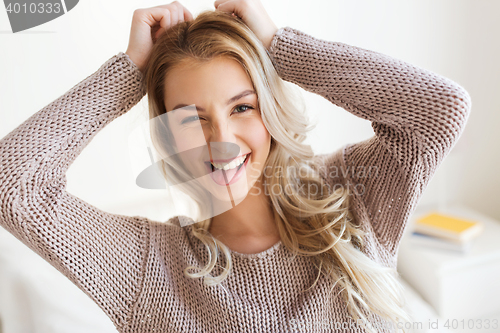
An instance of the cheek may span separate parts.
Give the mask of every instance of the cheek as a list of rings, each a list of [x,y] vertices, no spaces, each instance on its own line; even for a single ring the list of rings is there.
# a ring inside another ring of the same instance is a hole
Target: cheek
[[[246,122],[244,129],[245,136],[245,140],[250,149],[251,149],[262,158],[266,158],[270,145],[271,137],[264,124],[260,118],[258,119],[253,119],[250,121]]]

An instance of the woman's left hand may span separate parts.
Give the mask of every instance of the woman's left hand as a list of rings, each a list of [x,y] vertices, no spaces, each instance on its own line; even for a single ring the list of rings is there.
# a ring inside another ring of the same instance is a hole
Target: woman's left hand
[[[214,4],[216,9],[228,13],[232,13],[242,19],[244,22],[254,33],[261,41],[266,49],[269,49],[273,38],[278,29],[267,13],[259,0],[216,0]]]

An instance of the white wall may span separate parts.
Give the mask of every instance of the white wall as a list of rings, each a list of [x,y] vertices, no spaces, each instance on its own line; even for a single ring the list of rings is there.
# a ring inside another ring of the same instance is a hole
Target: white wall
[[[343,1],[312,0],[305,2],[286,3],[276,0],[263,0],[271,16],[279,27],[290,26],[322,39],[341,42],[388,54],[444,75],[464,86],[472,96],[473,108],[467,127],[460,140],[433,178],[422,199],[421,204],[448,203],[463,203],[500,220],[500,205],[495,204],[500,196],[500,175],[496,170],[500,157],[498,152],[499,134],[494,128],[500,124],[499,102],[496,98],[499,91],[500,52],[499,41],[500,21],[496,19],[500,8],[500,2],[480,0]],[[62,17],[24,32],[12,34],[5,10],[0,10],[0,138],[5,135],[30,116],[58,97],[99,68],[102,63],[118,52],[126,50],[133,10],[139,7],[151,7],[164,2],[110,1],[82,0],[74,9]],[[169,218],[166,192],[156,190],[144,190],[136,187],[129,157],[127,141],[129,132],[147,117],[146,98],[140,104],[102,130],[76,160],[67,173],[68,191],[104,210],[117,213],[140,215],[162,220]],[[363,140],[373,135],[370,123],[334,106],[321,97],[303,91],[312,119],[322,119],[309,140],[317,153],[334,151],[346,143]],[[201,9],[213,9],[213,1],[180,1],[196,15]]]
[[[500,10],[500,2],[492,0],[490,1],[474,1],[466,2],[464,9],[467,15],[463,23],[467,31],[462,41],[464,54],[462,68],[463,85],[471,95],[473,103],[473,108],[467,129],[464,133],[464,158],[460,167],[461,172],[460,177],[456,179],[456,201],[465,203],[479,211],[500,220],[500,173],[499,169],[500,161],[500,98],[500,22],[497,17]]]

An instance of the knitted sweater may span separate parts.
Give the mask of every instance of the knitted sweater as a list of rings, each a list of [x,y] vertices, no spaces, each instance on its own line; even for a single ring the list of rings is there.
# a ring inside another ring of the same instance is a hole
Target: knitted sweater
[[[322,275],[314,287],[306,291],[317,278],[317,270],[309,258],[299,256],[289,261],[291,252],[280,242],[259,254],[243,254],[232,251],[233,269],[221,286],[205,286],[202,280],[187,278],[182,271],[188,266],[203,267],[208,261],[207,251],[203,244],[191,234],[191,225],[181,227],[177,216],[166,223],[139,216],[116,215],[100,210],[66,191],[66,170],[100,130],[137,104],[145,94],[143,75],[125,53],[121,52],[108,60],[94,73],[29,118],[0,141],[0,225],[59,270],[90,297],[110,318],[119,332],[313,332],[334,331],[335,324],[351,323],[343,332],[365,332],[350,320],[338,286],[330,293],[331,284]],[[268,52],[281,78],[319,95],[355,115],[371,122],[375,135],[369,139],[345,145],[334,153],[316,156],[324,163],[320,173],[332,188],[336,185],[352,188],[352,210],[355,220],[368,234],[363,251],[372,259],[388,267],[395,267],[399,243],[409,218],[431,177],[457,141],[463,130],[470,113],[471,102],[468,93],[456,83],[426,70],[381,54],[341,43],[321,40],[289,27],[277,30]],[[359,167],[376,167],[370,176],[358,173]],[[216,268],[213,277],[221,272]]]

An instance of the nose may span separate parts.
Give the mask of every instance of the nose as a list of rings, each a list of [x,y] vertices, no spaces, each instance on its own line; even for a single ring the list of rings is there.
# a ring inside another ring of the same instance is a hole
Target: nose
[[[236,144],[236,137],[233,129],[230,123],[226,120],[215,120],[213,123],[207,136],[207,144],[211,150],[212,158],[215,159],[233,158],[238,155],[239,148]]]

